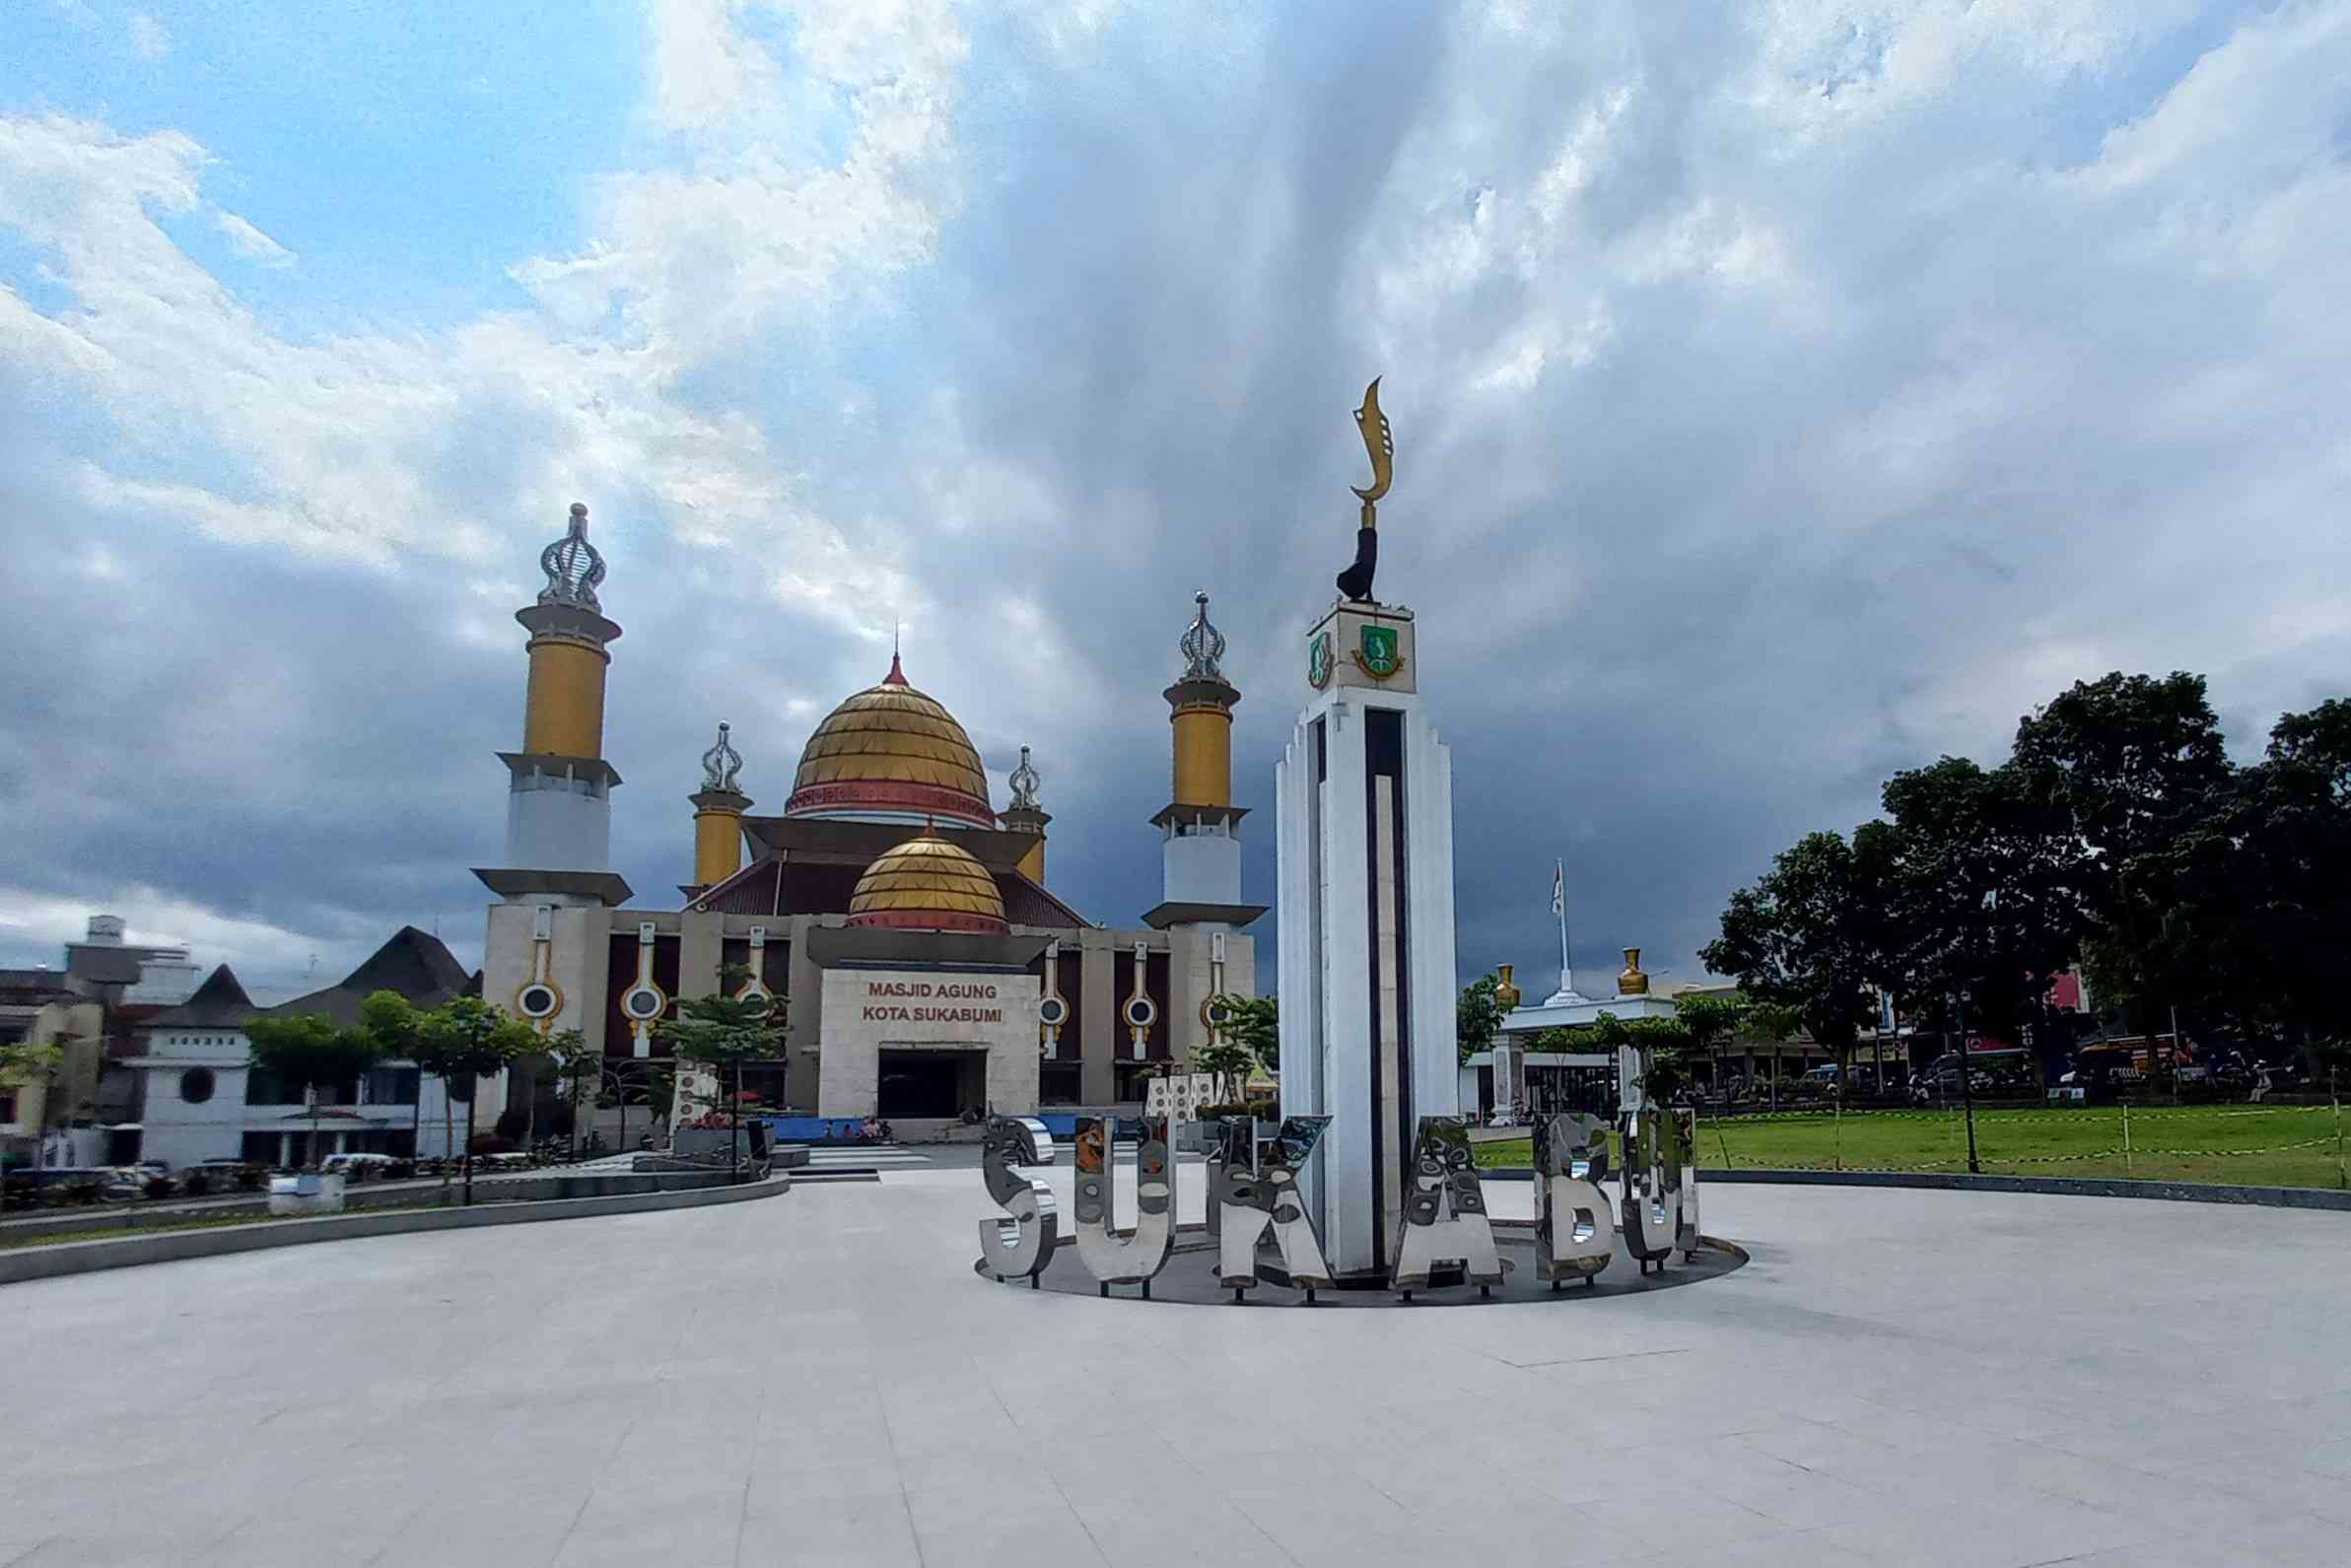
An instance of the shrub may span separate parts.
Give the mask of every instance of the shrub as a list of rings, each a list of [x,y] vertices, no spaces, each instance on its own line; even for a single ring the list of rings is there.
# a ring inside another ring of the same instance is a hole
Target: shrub
[[[209,1194],[212,1183],[209,1175],[201,1171],[193,1171],[185,1179],[183,1190],[187,1196],[201,1196]]]
[[[257,1192],[263,1188],[267,1173],[266,1168],[258,1164],[249,1164],[239,1168],[236,1179],[239,1189],[249,1192]]]
[[[493,1133],[475,1135],[468,1147],[474,1156],[509,1153],[517,1151],[518,1145],[514,1139]]]
[[[157,1174],[148,1176],[143,1185],[144,1195],[150,1199],[167,1198],[173,1194],[173,1183],[168,1175]]]
[[[511,1141],[520,1140],[528,1131],[529,1120],[526,1112],[517,1109],[509,1109],[498,1116],[494,1125],[494,1136]]]

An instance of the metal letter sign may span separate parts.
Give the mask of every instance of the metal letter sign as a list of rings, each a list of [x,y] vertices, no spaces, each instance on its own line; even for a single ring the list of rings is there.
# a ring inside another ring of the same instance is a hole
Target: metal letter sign
[[[1245,1122],[1232,1126],[1223,1155],[1211,1174],[1210,1202],[1218,1218],[1219,1283],[1239,1294],[1258,1285],[1256,1257],[1261,1240],[1270,1228],[1292,1287],[1306,1291],[1309,1304],[1316,1289],[1331,1287],[1332,1279],[1311,1220],[1303,1209],[1295,1182],[1299,1172],[1332,1119],[1320,1116],[1287,1118],[1251,1169],[1252,1128]]]
[[[1074,1161],[1076,1246],[1079,1258],[1107,1293],[1113,1284],[1141,1284],[1148,1294],[1148,1281],[1162,1270],[1170,1255],[1175,1221],[1175,1166],[1166,1143],[1145,1134],[1138,1150],[1138,1224],[1131,1236],[1122,1239],[1115,1231],[1114,1120],[1086,1116],[1075,1121]]]
[[[1015,1166],[1053,1164],[1056,1147],[1051,1132],[1036,1119],[998,1117],[989,1123],[984,1141],[984,1174],[988,1190],[1008,1214],[979,1221],[980,1240],[985,1265],[1000,1281],[1026,1276],[1033,1286],[1052,1261],[1059,1241],[1058,1204],[1049,1185],[1019,1174]]]
[[[1614,1257],[1617,1229],[1610,1202],[1599,1184],[1606,1179],[1609,1125],[1599,1117],[1558,1113],[1537,1119],[1533,1128],[1534,1199],[1536,1223],[1536,1277],[1551,1281],[1555,1291],[1563,1280],[1579,1278],[1591,1286]]]
[[[1644,1273],[1669,1259],[1680,1230],[1680,1162],[1671,1157],[1677,1137],[1670,1109],[1646,1105],[1625,1114],[1623,1125],[1624,1152],[1622,1222],[1626,1248]]]
[[[1462,1260],[1470,1281],[1486,1293],[1503,1277],[1464,1122],[1460,1118],[1422,1117],[1420,1121],[1410,1176],[1406,1215],[1390,1287],[1403,1293],[1427,1288],[1435,1262]]]

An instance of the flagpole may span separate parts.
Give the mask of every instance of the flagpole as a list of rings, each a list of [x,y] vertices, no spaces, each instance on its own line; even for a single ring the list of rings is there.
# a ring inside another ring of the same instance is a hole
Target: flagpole
[[[1561,946],[1561,992],[1565,993],[1573,990],[1571,960],[1563,872],[1563,859],[1555,859],[1555,908],[1558,918]]]

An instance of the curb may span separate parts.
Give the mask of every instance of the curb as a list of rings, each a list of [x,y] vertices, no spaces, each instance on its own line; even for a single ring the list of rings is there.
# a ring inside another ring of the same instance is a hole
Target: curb
[[[153,1263],[352,1239],[730,1204],[778,1196],[791,1188],[791,1178],[778,1176],[762,1182],[733,1186],[570,1199],[496,1202],[469,1207],[434,1208],[379,1213],[353,1213],[136,1237],[68,1242],[0,1252],[0,1284]]]
[[[1952,1173],[1838,1171],[1700,1166],[1700,1187],[1745,1183],[1767,1185],[1808,1185],[1991,1192],[2167,1200],[2351,1212],[2351,1193],[2341,1190],[2090,1178],[2051,1178]]]

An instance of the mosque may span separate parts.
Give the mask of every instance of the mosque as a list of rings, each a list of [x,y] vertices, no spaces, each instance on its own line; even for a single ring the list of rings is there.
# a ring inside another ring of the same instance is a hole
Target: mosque
[[[574,505],[567,531],[540,554],[546,587],[516,616],[529,635],[522,747],[500,755],[510,774],[505,863],[475,873],[499,900],[489,908],[482,994],[546,1034],[577,1027],[618,1072],[668,1055],[654,1027],[684,997],[713,993],[730,965],[749,971],[732,986],[788,1002],[785,1056],[743,1073],[765,1108],[830,1117],[884,1116],[903,1133],[979,1110],[1017,1115],[1056,1105],[1117,1106],[1141,1101],[1152,1064],[1182,1059],[1210,1037],[1210,1000],[1220,993],[1255,995],[1254,944],[1244,929],[1266,910],[1240,901],[1240,809],[1231,802],[1230,729],[1239,692],[1220,672],[1225,640],[1210,622],[1205,592],[1179,645],[1181,670],[1169,688],[1173,756],[1171,799],[1149,820],[1162,839],[1163,900],[1131,928],[1104,928],[1051,890],[1040,775],[1024,745],[1000,811],[979,755],[953,715],[910,680],[897,653],[880,681],[844,699],[810,733],[780,815],[755,815],[726,723],[701,759],[701,787],[692,793],[691,873],[680,908],[640,908],[609,858],[610,795],[622,781],[603,755],[605,674],[620,632],[597,598],[607,567],[588,536],[587,508]],[[544,1079],[521,1067],[507,1085],[510,1107],[548,1101]]]

